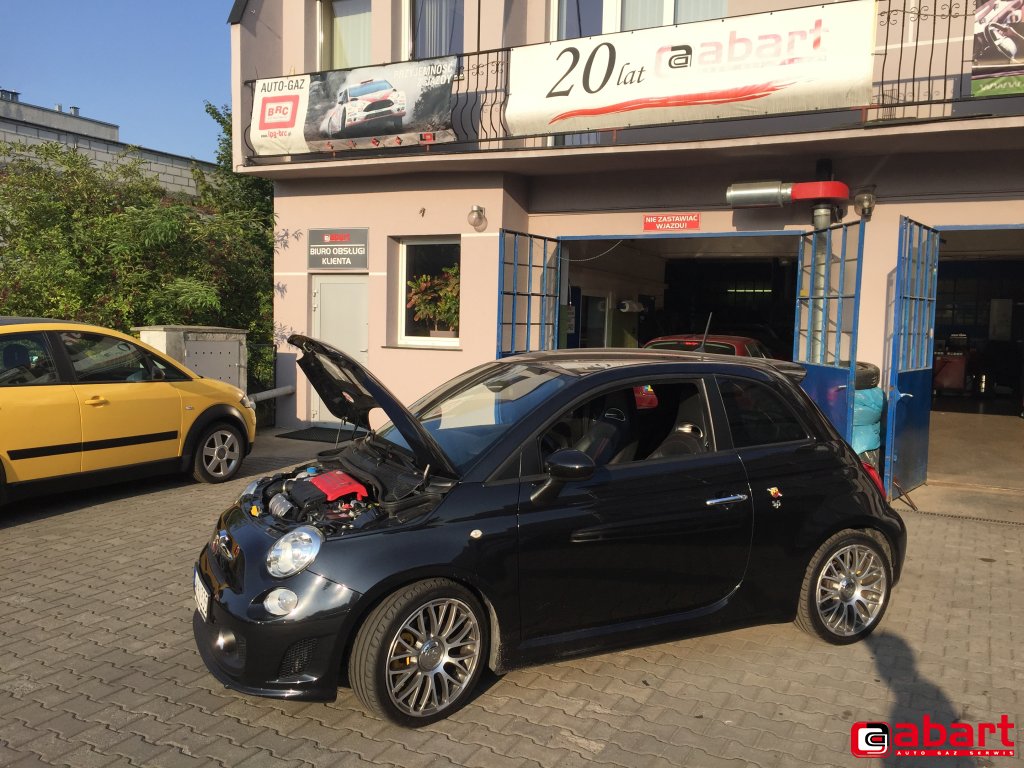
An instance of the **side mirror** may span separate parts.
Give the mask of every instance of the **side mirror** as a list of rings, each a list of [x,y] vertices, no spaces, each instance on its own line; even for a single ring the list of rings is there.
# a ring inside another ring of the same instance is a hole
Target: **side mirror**
[[[581,451],[573,449],[562,449],[552,453],[547,459],[545,467],[549,477],[531,496],[531,502],[536,503],[542,503],[555,498],[566,483],[576,481],[585,481],[592,477],[596,468],[593,459],[587,454]]]

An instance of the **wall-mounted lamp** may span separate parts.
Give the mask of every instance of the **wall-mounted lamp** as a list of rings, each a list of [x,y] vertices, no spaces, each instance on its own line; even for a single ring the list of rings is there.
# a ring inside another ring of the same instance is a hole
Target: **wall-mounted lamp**
[[[870,219],[876,205],[877,199],[873,189],[866,189],[856,193],[854,197],[854,208],[856,213],[863,218]]]
[[[481,206],[477,205],[473,205],[470,210],[467,216],[467,222],[477,231],[481,231],[487,228],[487,222],[485,209]]]

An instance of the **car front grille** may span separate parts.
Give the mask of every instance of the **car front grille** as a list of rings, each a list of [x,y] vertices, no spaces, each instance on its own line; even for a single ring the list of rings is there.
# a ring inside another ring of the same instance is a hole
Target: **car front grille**
[[[383,100],[374,102],[367,106],[365,111],[368,112],[392,108],[394,105],[391,100]]]
[[[312,638],[296,642],[287,651],[282,660],[279,670],[279,678],[293,676],[302,674],[311,660],[318,644],[318,639]]]

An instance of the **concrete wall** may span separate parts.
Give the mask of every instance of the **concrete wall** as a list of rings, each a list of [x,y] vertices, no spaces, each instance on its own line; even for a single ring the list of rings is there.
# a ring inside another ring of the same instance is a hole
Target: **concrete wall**
[[[143,160],[143,169],[155,177],[163,188],[172,193],[196,194],[196,188],[191,171],[194,165],[208,171],[214,168],[213,164],[147,149],[136,148],[118,141],[84,135],[80,133],[12,120],[0,114],[0,141],[19,142],[34,144],[49,142],[57,142],[69,147],[74,147],[91,158],[97,164],[113,163],[126,152]],[[39,110],[46,113],[51,110]]]

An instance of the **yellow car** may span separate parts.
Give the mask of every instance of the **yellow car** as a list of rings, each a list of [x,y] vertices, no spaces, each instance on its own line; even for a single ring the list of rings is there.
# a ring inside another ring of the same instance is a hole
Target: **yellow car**
[[[256,422],[252,401],[239,389],[222,382],[201,377],[140,341],[117,331],[73,322],[30,318],[0,317],[0,503],[39,490],[56,491],[55,477],[78,485],[120,480],[164,472],[191,472],[198,481],[217,483],[234,478],[254,442]]]

